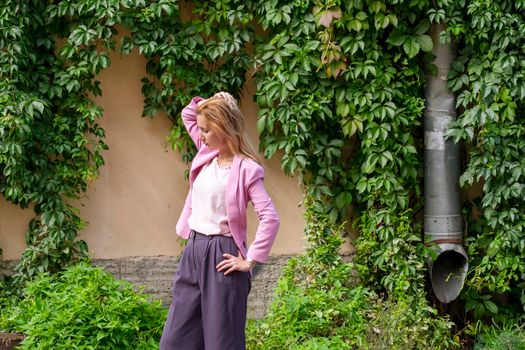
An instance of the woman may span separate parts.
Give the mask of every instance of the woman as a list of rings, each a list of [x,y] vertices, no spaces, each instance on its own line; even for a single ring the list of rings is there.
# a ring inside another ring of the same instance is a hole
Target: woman
[[[198,151],[192,163],[189,177],[190,189],[182,212],[177,225],[177,234],[189,240],[180,260],[173,287],[173,299],[165,325],[160,345],[160,350],[245,350],[245,330],[247,299],[251,284],[251,271],[255,265],[266,261],[279,226],[279,219],[273,204],[263,185],[264,171],[258,160],[257,154],[248,142],[243,117],[234,98],[229,93],[221,92],[206,100],[196,96],[182,112],[183,122]],[[248,249],[246,243],[246,231],[247,227],[246,208],[250,200],[260,220],[254,240]]]

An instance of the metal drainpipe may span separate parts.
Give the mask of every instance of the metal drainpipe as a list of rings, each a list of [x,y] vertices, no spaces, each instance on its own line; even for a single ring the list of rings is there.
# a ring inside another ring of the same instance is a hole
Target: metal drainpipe
[[[425,144],[424,163],[425,169],[424,186],[425,208],[424,221],[425,241],[435,252],[435,256],[429,257],[428,264],[433,291],[438,299],[445,304],[457,298],[463,286],[468,267],[468,260],[466,252],[463,246],[463,236],[459,189],[459,149],[458,144],[445,140],[444,134],[449,124],[455,120],[455,96],[446,86],[446,78],[455,56],[455,49],[452,43],[440,44],[439,39],[439,33],[445,29],[444,25],[432,24],[431,33],[434,45],[433,53],[436,57],[434,63],[438,67],[436,76],[427,76],[426,99],[426,107],[424,121],[424,140]]]

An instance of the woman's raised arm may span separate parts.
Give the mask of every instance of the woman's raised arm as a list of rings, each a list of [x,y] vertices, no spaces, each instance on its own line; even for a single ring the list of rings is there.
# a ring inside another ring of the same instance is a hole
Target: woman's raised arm
[[[203,144],[200,137],[200,133],[199,129],[197,125],[197,107],[198,103],[206,99],[202,98],[202,97],[196,96],[190,102],[187,106],[183,109],[181,114],[184,125],[190,136],[192,140],[199,150]]]

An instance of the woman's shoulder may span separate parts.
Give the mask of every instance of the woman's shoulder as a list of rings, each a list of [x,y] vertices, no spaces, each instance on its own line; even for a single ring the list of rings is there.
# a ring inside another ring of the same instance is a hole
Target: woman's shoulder
[[[244,156],[239,156],[241,161],[241,167],[248,169],[256,169],[264,171],[264,169],[262,165],[258,162],[251,158]]]
[[[248,178],[253,178],[264,177],[265,172],[263,166],[256,161],[248,157],[242,157],[241,155],[240,169],[241,173],[245,174]]]

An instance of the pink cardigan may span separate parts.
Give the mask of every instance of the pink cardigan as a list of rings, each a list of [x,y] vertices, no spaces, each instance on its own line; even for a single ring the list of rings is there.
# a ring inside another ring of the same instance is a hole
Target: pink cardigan
[[[227,184],[226,199],[226,205],[228,220],[232,236],[239,250],[244,258],[250,258],[260,262],[266,262],[268,256],[278,230],[280,221],[271,199],[267,193],[263,184],[264,170],[260,165],[251,159],[236,155],[233,160]],[[187,107],[182,110],[182,118],[185,126],[191,138],[197,147],[198,152],[192,162],[189,178],[190,186],[190,191],[187,196],[183,210],[179,218],[176,228],[177,234],[183,238],[188,239],[190,232],[188,221],[192,209],[191,200],[191,192],[194,181],[204,165],[208,163],[214,158],[218,156],[218,151],[209,148],[202,143],[196,121],[196,113],[197,103],[204,99],[195,96]],[[254,240],[248,249],[246,243],[247,219],[246,212],[248,201],[251,201],[259,219],[259,223]]]

